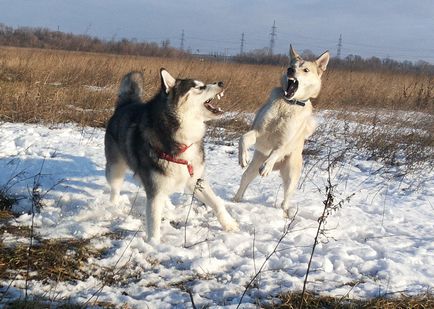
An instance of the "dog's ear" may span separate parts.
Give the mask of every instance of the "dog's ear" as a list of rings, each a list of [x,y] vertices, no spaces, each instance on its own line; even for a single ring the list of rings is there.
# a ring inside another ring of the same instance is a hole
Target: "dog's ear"
[[[162,68],[160,70],[161,83],[162,87],[165,91],[167,94],[170,90],[170,89],[174,87],[176,82],[176,79],[172,77],[168,71],[166,69]]]
[[[290,55],[291,59],[289,60],[294,61],[300,60],[302,59],[300,55],[298,54],[292,46],[290,43]]]
[[[327,51],[322,54],[322,55],[317,58],[315,62],[316,62],[317,66],[323,71],[325,71],[327,67],[330,57],[330,55],[328,51]]]

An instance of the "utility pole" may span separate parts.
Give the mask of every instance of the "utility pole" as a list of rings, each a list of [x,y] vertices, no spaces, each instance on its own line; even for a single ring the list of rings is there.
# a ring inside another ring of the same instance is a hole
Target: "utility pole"
[[[182,30],[181,37],[180,49],[183,50],[184,50],[184,41],[185,39],[184,30]]]
[[[270,40],[269,55],[272,55],[273,53],[274,46],[275,42],[276,32],[277,27],[275,25],[275,21],[273,21],[272,32],[271,30],[270,36],[271,36]]]
[[[240,50],[240,54],[241,56],[244,52],[244,44],[245,40],[244,35],[244,31],[241,36],[241,41]]]
[[[342,42],[342,34],[340,34],[340,35],[337,47],[337,57],[339,60],[341,56]]]

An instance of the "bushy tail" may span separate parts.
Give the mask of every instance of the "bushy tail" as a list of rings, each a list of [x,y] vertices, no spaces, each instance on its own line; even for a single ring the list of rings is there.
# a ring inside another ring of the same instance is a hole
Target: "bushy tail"
[[[140,101],[142,94],[143,90],[142,86],[144,80],[142,72],[133,71],[125,75],[122,80],[120,85],[118,99],[116,107],[120,107],[128,104],[134,102]]]

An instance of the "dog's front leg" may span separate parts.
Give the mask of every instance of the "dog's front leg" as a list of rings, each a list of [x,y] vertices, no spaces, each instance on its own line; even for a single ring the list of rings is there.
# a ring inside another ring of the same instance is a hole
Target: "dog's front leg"
[[[262,176],[267,176],[273,169],[275,162],[282,159],[296,149],[298,145],[297,140],[301,133],[295,121],[293,125],[292,123],[288,129],[289,134],[286,139],[287,142],[283,143],[272,150],[268,157],[262,165],[259,170],[259,174]]]
[[[216,196],[212,189],[206,180],[202,179],[198,179],[197,182],[190,185],[190,189],[198,200],[211,207],[213,210],[218,220],[222,226],[226,231],[240,231],[237,223],[227,211],[225,207],[224,203],[222,199]]]
[[[263,177],[268,176],[271,171],[273,171],[273,168],[277,160],[283,157],[286,152],[286,147],[283,147],[283,146],[276,149],[273,149],[268,157],[259,169],[259,174]]]
[[[246,133],[240,138],[239,143],[239,154],[238,152],[239,158],[239,163],[242,168],[243,168],[247,165],[249,160],[248,151],[249,147],[253,146],[256,142],[256,132],[255,130],[251,130]]]
[[[167,200],[167,196],[160,194],[152,195],[147,197],[146,212],[146,224],[148,241],[151,243],[158,244],[160,241],[160,228],[161,224],[162,210]]]

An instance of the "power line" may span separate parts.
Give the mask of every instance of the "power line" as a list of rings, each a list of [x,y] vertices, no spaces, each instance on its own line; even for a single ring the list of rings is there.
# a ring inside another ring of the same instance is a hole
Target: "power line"
[[[186,39],[202,41],[212,42],[223,43],[238,44],[239,41],[224,40],[218,39],[212,39],[200,37],[196,37],[186,36]]]
[[[273,22],[272,30],[270,34],[271,38],[270,39],[270,43],[269,54],[272,55],[273,53],[273,51],[275,43],[276,30],[277,28],[275,25],[275,19]]]
[[[244,45],[245,39],[244,34],[245,36],[244,31],[241,36],[241,41],[240,50],[240,54],[241,56],[244,52]]]
[[[342,41],[342,34],[340,34],[340,35],[337,47],[337,58],[339,59],[341,57]]]
[[[183,50],[184,50],[184,41],[185,39],[184,30],[182,30],[181,37],[180,49]]]

